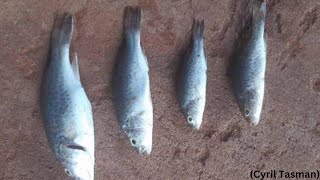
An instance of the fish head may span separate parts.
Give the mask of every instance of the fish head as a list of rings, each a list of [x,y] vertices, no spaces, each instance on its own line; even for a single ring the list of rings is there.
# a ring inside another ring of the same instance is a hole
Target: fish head
[[[197,103],[190,103],[188,106],[186,111],[185,112],[186,119],[188,123],[193,129],[198,130],[200,127],[202,123],[203,117],[204,106],[201,104],[205,104],[203,103],[199,103],[199,102]]]
[[[252,125],[256,126],[259,123],[262,106],[262,98],[260,94],[255,90],[251,90],[247,92],[246,92],[244,96],[243,95],[242,103],[240,103],[240,109],[246,121]]]
[[[140,155],[147,154],[145,155],[150,155],[152,150],[152,124],[145,123],[148,122],[142,118],[134,118],[130,121],[135,122],[130,124],[132,125],[130,126],[123,127],[124,130],[126,134],[129,139],[131,146],[135,148]]]
[[[198,130],[199,130],[202,122],[202,113],[200,113],[196,111],[191,111],[190,113],[190,110],[187,114],[187,121],[188,123],[193,129]]]
[[[65,169],[66,174],[71,177],[72,177],[77,180],[93,180],[94,178],[94,159],[90,154],[85,147],[77,144],[71,143],[65,143],[60,145],[58,154],[58,158],[61,162]]]

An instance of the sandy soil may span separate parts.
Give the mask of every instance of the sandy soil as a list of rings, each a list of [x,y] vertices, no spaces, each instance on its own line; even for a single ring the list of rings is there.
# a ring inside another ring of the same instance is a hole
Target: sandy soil
[[[251,170],[267,171],[271,169],[293,171],[310,171],[320,167],[320,55],[319,51],[320,47],[320,2],[316,0],[269,0],[266,26],[268,49],[266,80],[266,91],[261,123],[256,127],[249,127],[242,117],[235,102],[226,73],[226,69],[241,17],[243,16],[243,0],[164,0],[160,1],[150,0],[126,1],[104,0],[59,0],[55,1],[43,0],[0,0],[0,102],[0,125],[0,179],[35,180],[68,179],[49,149],[39,111],[39,86],[48,50],[51,30],[56,13],[70,12],[75,14],[76,22],[74,45],[80,61],[82,80],[94,108],[96,140],[96,161],[95,176],[98,180],[115,179],[248,179]],[[110,75],[121,36],[123,8],[127,5],[140,5],[144,13],[142,36],[142,42],[149,60],[152,96],[154,105],[154,143],[152,155],[148,157],[141,157],[133,150],[119,128],[111,101]],[[205,19],[205,42],[208,65],[207,103],[202,128],[198,131],[192,131],[187,124],[179,108],[175,92],[175,78],[180,55],[188,44],[191,33],[192,21],[194,17]]]

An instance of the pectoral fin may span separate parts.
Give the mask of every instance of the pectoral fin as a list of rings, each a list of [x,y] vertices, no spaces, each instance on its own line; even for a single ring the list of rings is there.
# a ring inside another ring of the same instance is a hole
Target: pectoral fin
[[[72,63],[73,64],[71,64],[74,75],[77,80],[81,83],[80,80],[79,65],[77,55],[77,54],[76,52],[73,58]]]

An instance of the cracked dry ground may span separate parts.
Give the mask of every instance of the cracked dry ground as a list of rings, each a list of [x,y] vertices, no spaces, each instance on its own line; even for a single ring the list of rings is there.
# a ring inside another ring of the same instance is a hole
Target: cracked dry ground
[[[246,0],[174,0],[170,1],[140,0],[131,1],[99,0],[40,1],[34,0],[0,0],[0,101],[0,125],[0,179],[33,179],[68,179],[49,149],[39,111],[39,86],[49,46],[50,33],[56,13],[70,12],[76,15],[76,23],[73,49],[77,51],[79,57],[82,80],[93,106],[95,121],[96,143],[96,161],[95,176],[98,180],[113,179],[248,179],[250,170],[267,170],[309,171],[318,168],[320,164],[320,78],[320,18],[320,2],[316,0],[269,0],[266,22],[267,44],[268,42],[266,81],[266,91],[261,123],[256,127],[249,127],[242,117],[233,96],[226,72],[228,61],[241,19],[244,15],[243,5]],[[123,8],[127,5],[138,5],[142,7],[144,14],[142,34],[142,42],[149,60],[152,96],[154,105],[154,142],[152,155],[148,157],[141,157],[132,149],[118,126],[111,101],[110,76],[121,37]],[[175,83],[176,71],[181,55],[190,40],[192,21],[194,17],[205,19],[205,43],[208,65],[207,101],[202,128],[198,131],[192,131],[185,121],[179,108],[175,93]]]

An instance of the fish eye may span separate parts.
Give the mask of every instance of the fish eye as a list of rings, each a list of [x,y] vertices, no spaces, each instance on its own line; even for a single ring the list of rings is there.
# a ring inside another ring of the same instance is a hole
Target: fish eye
[[[65,169],[65,173],[69,176],[72,176],[71,172],[69,170]]]
[[[245,115],[248,116],[250,115],[250,112],[247,108],[245,111]]]
[[[189,123],[190,121],[190,124],[193,120],[193,119],[190,115],[187,119]]]
[[[130,141],[133,146],[137,145],[136,144],[136,140],[135,139],[131,139]]]

